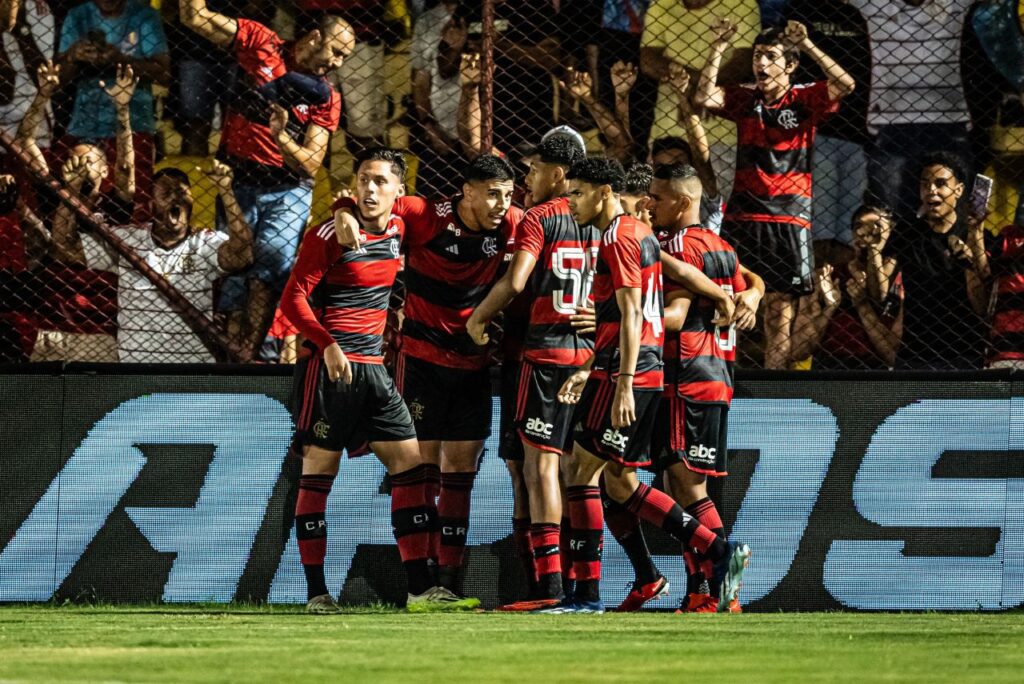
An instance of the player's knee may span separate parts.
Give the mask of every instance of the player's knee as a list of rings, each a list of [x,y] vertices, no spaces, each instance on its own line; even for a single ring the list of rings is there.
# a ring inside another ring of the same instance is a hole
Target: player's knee
[[[302,471],[302,475],[336,475],[340,464],[340,452],[335,452],[312,446],[306,446],[303,452]]]

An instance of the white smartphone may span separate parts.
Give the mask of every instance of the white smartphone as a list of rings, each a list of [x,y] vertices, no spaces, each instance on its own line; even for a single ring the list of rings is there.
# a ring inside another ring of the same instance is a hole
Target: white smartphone
[[[979,173],[975,178],[969,202],[968,212],[971,216],[980,219],[984,217],[987,213],[993,187],[993,179]]]

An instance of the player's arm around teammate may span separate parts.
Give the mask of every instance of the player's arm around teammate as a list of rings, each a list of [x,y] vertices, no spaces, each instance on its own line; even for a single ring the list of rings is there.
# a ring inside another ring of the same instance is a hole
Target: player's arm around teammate
[[[296,422],[303,449],[303,463],[296,509],[296,532],[308,587],[308,611],[336,613],[337,607],[326,585],[323,567],[326,551],[326,499],[339,466],[342,450],[367,442],[391,475],[391,522],[408,580],[409,611],[458,610],[477,607],[480,601],[460,599],[439,586],[430,564],[430,539],[436,523],[436,510],[429,499],[427,470],[421,458],[411,416],[383,365],[383,333],[386,323],[387,305],[398,268],[405,223],[390,214],[396,197],[404,191],[406,164],[400,152],[380,148],[366,153],[357,167],[357,216],[361,226],[362,250],[344,250],[337,244],[332,220],[306,234],[295,268],[285,288],[281,310],[309,340],[313,353],[297,365],[294,391]],[[317,308],[323,312],[318,319],[307,299],[316,291]]]

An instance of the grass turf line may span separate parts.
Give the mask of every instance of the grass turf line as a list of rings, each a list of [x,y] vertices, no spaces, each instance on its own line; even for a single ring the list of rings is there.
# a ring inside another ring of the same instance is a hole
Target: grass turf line
[[[307,616],[294,607],[172,606],[36,607],[0,607],[0,680],[33,681],[366,681],[438,682],[491,681],[681,682],[706,672],[705,681],[783,682],[804,681],[1020,681],[1024,666],[1024,616],[1020,613],[986,614],[790,614],[700,615],[642,614],[591,616],[510,615],[504,614],[430,615],[360,611],[334,616]]]

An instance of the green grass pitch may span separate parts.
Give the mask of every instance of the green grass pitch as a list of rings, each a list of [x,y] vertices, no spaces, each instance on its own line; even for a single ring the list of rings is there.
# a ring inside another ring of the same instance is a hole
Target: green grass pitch
[[[58,681],[347,682],[376,681],[414,682],[491,681],[524,682],[714,682],[937,681],[1024,682],[1024,614],[766,614],[678,616],[660,613],[593,616],[510,615],[506,614],[410,615],[398,612],[362,610],[335,616],[309,616],[292,607],[180,606],[134,607],[0,607],[0,681]]]

